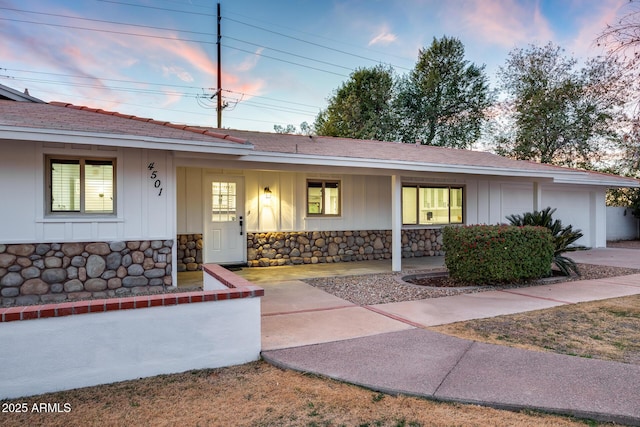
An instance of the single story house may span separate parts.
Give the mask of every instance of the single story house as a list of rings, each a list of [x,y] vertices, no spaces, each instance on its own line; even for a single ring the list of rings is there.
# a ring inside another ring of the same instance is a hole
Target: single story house
[[[489,153],[384,142],[190,127],[66,104],[42,102],[0,87],[0,341],[10,344],[0,348],[0,399],[175,372],[245,363],[260,357],[260,298],[264,291],[215,264],[247,264],[258,267],[291,264],[344,262],[365,259],[391,259],[393,271],[401,270],[402,257],[442,255],[441,227],[450,224],[502,223],[507,215],[551,206],[558,209],[556,216],[584,231],[583,244],[598,248],[606,245],[605,190],[611,187],[639,187],[639,180],[507,159]],[[177,285],[178,270],[196,270],[203,266],[205,291],[170,294],[156,294]]]
[[[561,220],[583,230],[584,236],[579,243],[593,247],[606,247],[605,190],[610,187],[640,187],[639,180],[506,158],[485,152],[376,141],[192,127],[66,104],[0,100],[0,177],[4,183],[0,189],[0,282],[10,271],[24,276],[19,253],[50,252],[53,245],[61,259],[39,267],[54,271],[46,281],[17,291],[15,285],[1,288],[3,303],[14,299],[27,302],[55,300],[65,293],[113,294],[121,287],[133,288],[176,284],[178,270],[198,269],[202,263],[237,264],[264,266],[391,258],[394,271],[400,270],[402,257],[442,255],[440,228],[449,224],[503,223],[507,215],[552,206]],[[121,245],[140,248],[144,255],[126,262],[140,265],[128,273],[121,270]],[[116,271],[87,289],[92,275],[78,273],[92,268],[98,271]],[[83,263],[84,269],[74,268],[73,258],[84,255]],[[108,242],[123,242],[114,248]]]

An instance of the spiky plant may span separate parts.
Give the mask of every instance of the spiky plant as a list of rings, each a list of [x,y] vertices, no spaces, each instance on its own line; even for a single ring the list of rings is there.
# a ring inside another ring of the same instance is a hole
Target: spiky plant
[[[540,211],[527,212],[521,215],[510,215],[506,217],[510,224],[516,226],[523,226],[527,225],[547,227],[551,232],[554,240],[555,247],[553,261],[562,274],[569,276],[573,272],[579,277],[580,273],[576,264],[572,259],[562,255],[563,253],[589,249],[588,247],[574,244],[577,240],[584,236],[580,229],[574,230],[570,224],[564,228],[560,220],[553,220],[552,216],[556,210],[548,207]]]

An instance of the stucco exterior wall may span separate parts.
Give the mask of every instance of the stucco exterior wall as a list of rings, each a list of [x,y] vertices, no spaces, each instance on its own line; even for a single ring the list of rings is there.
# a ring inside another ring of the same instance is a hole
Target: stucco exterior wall
[[[0,341],[12,344],[0,346],[0,399],[12,398],[133,379],[161,374],[176,373],[194,369],[213,368],[245,363],[259,359],[261,345],[260,330],[260,298],[239,298],[226,300],[90,313],[75,315],[5,322],[0,329]]]
[[[542,191],[541,209],[549,206],[557,209],[553,219],[560,219],[564,225],[572,225],[574,229],[581,229],[584,236],[576,243],[594,248],[599,247],[606,247],[607,234],[606,227],[606,216],[605,189],[581,186],[555,185],[544,185]]]
[[[631,209],[622,207],[606,207],[607,240],[613,241],[618,240],[631,240],[640,238],[640,220],[634,217],[631,213]]]

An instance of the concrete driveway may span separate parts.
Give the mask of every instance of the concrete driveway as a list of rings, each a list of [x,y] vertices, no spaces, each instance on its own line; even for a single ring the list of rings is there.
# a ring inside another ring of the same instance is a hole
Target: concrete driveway
[[[640,249],[612,248],[596,248],[585,251],[568,252],[566,255],[578,263],[582,263],[598,265],[604,265],[618,267],[635,268],[640,269]]]

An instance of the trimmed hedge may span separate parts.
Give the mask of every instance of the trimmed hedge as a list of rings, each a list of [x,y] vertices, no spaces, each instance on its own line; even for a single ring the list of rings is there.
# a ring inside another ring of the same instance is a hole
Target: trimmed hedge
[[[493,225],[474,225],[472,226],[446,226],[443,231],[443,240],[445,251],[445,264],[449,271],[450,277],[461,282],[478,285],[514,282],[544,277],[550,275],[555,243],[550,232],[546,227]]]

